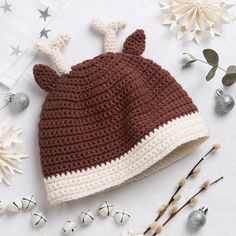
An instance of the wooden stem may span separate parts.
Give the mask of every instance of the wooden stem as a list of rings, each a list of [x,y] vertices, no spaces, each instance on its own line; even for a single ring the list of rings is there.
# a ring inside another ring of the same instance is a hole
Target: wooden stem
[[[162,225],[163,227],[172,219],[184,208],[191,203],[191,200],[206,190],[206,188],[202,187],[201,189],[185,202],[175,213],[171,214],[171,215]],[[224,178],[223,177],[223,176],[210,183],[210,187],[211,186],[215,184]],[[155,236],[159,233],[155,233],[151,236]]]
[[[197,61],[210,65],[209,63],[203,60],[199,59],[196,58]],[[226,73],[227,71],[221,67],[217,65],[217,69],[218,68]]]
[[[159,212],[158,216],[156,217],[154,221],[157,222],[164,214],[174,200],[174,196],[181,190],[182,186],[179,185],[176,190],[170,198],[167,205],[165,209]],[[212,153],[215,149],[213,146],[196,164],[194,166],[186,176],[185,178],[187,179],[191,177],[193,175],[194,169],[200,165],[210,153]],[[151,229],[149,226],[144,232],[143,235],[144,233],[144,235],[148,233]]]

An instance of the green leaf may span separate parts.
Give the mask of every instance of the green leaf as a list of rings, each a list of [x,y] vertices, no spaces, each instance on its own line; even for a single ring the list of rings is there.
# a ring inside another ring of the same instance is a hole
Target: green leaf
[[[232,65],[227,68],[227,72],[225,73],[230,74],[236,73],[236,66],[234,65]]]
[[[204,51],[203,49],[203,54],[205,58],[208,63],[209,64],[215,67],[216,66],[218,66],[219,61],[219,57],[216,51],[215,51],[211,49],[205,49]]]
[[[232,74],[227,74],[223,77],[222,82],[224,86],[229,86],[233,85],[236,81],[236,73],[230,73]]]
[[[206,77],[206,80],[209,81],[214,77],[217,69],[217,67],[212,67],[208,73]]]

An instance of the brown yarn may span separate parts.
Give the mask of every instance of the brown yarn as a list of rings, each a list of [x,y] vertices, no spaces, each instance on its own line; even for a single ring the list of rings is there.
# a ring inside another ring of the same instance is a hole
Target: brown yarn
[[[145,50],[145,36],[143,30],[138,30],[126,40],[123,53],[107,53],[73,66],[70,73],[59,77],[52,69],[44,65],[35,65],[34,70],[34,76],[39,86],[49,92],[42,108],[39,126],[39,140],[42,169],[45,177],[68,172],[84,169],[114,160],[130,150],[133,146],[152,130],[180,116],[197,111],[196,107],[183,89],[168,72],[152,61],[139,56]]]
[[[140,55],[144,52],[145,48],[145,42],[146,38],[143,30],[137,30],[127,38],[124,44],[124,47],[123,52],[135,55]]]

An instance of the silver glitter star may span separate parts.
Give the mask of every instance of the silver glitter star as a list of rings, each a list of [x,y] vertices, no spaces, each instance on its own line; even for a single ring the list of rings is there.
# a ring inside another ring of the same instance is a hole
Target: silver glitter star
[[[15,47],[10,45],[10,46],[12,50],[11,54],[9,55],[11,56],[15,55],[16,56],[20,56],[18,55],[22,52],[19,47],[20,46]]]
[[[13,11],[11,9],[12,4],[10,4],[6,1],[8,0],[5,0],[5,4],[1,6],[0,7],[4,10],[4,14],[5,13],[9,11],[9,12]]]
[[[44,37],[48,39],[48,33],[53,30],[48,29],[50,30],[46,30],[44,27],[43,29],[40,33],[40,38]]]
[[[39,18],[43,18],[44,21],[46,21],[48,16],[49,17],[52,15],[48,14],[48,11],[49,7],[47,7],[44,11],[39,9],[38,10],[40,13],[41,14]]]

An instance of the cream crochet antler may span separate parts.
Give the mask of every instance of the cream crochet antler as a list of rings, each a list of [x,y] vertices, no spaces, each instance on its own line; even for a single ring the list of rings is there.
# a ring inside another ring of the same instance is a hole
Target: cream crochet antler
[[[65,34],[60,34],[62,35],[59,35],[53,40],[49,43],[43,42],[38,42],[35,46],[35,48],[42,52],[46,54],[50,57],[60,73],[65,74],[69,73],[71,71],[71,67],[66,63],[60,49],[66,45],[70,39],[70,37],[69,36]]]
[[[104,51],[107,52],[116,52],[117,50],[116,46],[117,40],[117,36],[118,32],[125,28],[127,24],[126,23],[125,21],[121,20],[116,21],[109,23],[105,23],[103,20],[99,19],[94,19],[92,22],[92,24],[93,28],[104,35]]]

